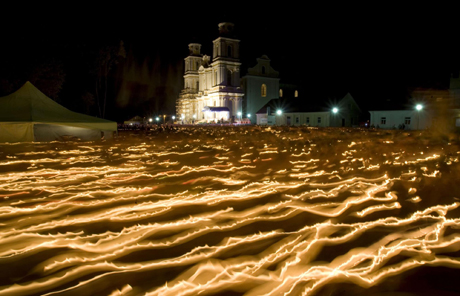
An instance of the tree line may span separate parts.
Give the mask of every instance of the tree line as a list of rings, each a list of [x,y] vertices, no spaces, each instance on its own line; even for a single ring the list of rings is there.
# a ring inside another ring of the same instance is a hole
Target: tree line
[[[47,96],[66,107],[73,110],[106,119],[109,100],[109,93],[114,87],[114,73],[118,64],[126,58],[126,50],[122,40],[114,40],[95,42],[68,40],[70,41],[54,40],[50,38],[45,38],[25,36],[20,36],[16,38],[10,38],[0,52],[0,96],[4,96],[12,93],[21,87],[28,80]]]

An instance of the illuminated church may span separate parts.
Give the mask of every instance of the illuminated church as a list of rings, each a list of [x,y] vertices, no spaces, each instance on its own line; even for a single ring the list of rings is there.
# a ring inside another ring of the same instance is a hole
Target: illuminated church
[[[188,44],[190,53],[185,59],[184,88],[176,101],[176,106],[177,118],[185,123],[192,123],[200,121],[214,122],[225,121],[234,121],[242,118],[242,105],[244,93],[241,87],[240,74],[239,40],[234,37],[233,33],[234,25],[231,23],[219,23],[219,37],[213,41],[213,49],[212,58],[206,55],[201,54],[201,44],[195,43]]]

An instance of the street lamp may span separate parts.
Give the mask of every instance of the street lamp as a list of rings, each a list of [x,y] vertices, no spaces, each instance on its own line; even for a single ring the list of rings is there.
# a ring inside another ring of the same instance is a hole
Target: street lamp
[[[415,108],[417,111],[417,131],[419,128],[420,116],[420,112],[423,108],[423,105],[421,104],[417,104]]]
[[[331,119],[332,126],[339,126],[339,124],[335,121],[337,121],[336,116],[334,116],[333,117],[332,121]],[[335,115],[338,113],[339,109],[336,107],[335,106],[332,110],[332,113]]]
[[[282,110],[280,109],[279,108],[276,112],[277,115],[280,116],[282,115]],[[275,116],[275,124],[278,124],[279,121],[281,126],[281,118],[279,119],[278,120]]]
[[[159,117],[156,117],[156,121],[158,124],[159,118]]]
[[[152,122],[152,118],[149,118],[149,122],[151,123]]]
[[[242,113],[240,112],[237,113],[239,118],[241,119],[241,117]]]

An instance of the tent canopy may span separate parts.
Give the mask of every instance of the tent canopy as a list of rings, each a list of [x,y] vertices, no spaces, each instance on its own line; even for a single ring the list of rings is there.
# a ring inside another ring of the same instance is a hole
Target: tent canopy
[[[101,137],[101,132],[107,137],[111,137],[113,133],[117,131],[117,126],[116,122],[111,121],[71,111],[52,100],[44,94],[29,82],[26,82],[19,90],[7,96],[0,97],[0,142],[45,141],[63,139],[67,137],[77,137],[86,140],[95,140]]]

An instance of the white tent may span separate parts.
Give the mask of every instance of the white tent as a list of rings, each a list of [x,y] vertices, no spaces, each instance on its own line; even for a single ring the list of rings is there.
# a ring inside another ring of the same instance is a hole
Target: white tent
[[[71,111],[49,98],[29,82],[26,82],[19,90],[7,96],[0,97],[0,142],[18,142],[47,141],[67,139],[76,137],[82,140],[99,140],[103,135],[105,139],[110,138],[117,132],[117,126],[116,122],[106,120]]]

